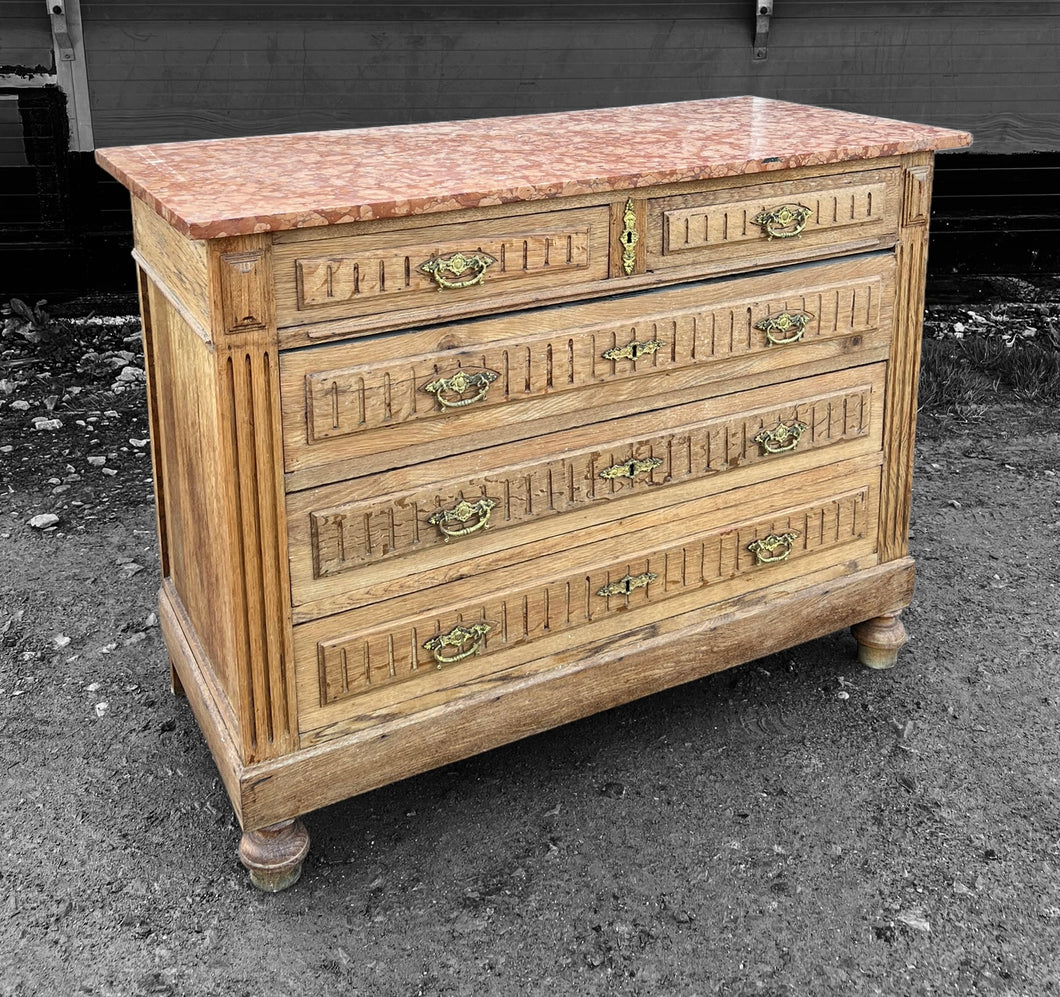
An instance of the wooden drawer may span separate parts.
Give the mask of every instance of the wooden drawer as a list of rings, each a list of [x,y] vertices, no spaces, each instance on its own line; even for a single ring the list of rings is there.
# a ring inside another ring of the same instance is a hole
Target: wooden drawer
[[[898,230],[902,188],[900,169],[882,169],[800,180],[766,183],[652,199],[647,204],[646,266],[650,271],[684,266],[731,271],[744,266],[763,267],[797,259],[812,259],[838,252],[862,251],[893,244]]]
[[[292,592],[297,621],[397,594],[401,587],[427,587],[477,569],[494,552],[555,535],[610,523],[618,530],[624,517],[782,474],[881,450],[884,364],[880,363],[546,435],[540,438],[381,473],[287,496],[287,512]]]
[[[277,891],[298,880],[308,843],[300,814],[852,625],[860,659],[875,669],[895,664],[914,578],[907,538],[933,149],[967,145],[965,134],[749,97],[503,120],[101,150],[99,161],[132,190],[162,567],[159,614],[174,691],[186,693],[244,832],[239,853],[257,887]]]
[[[294,647],[300,730],[314,740],[340,735],[363,716],[423,696],[451,697],[466,680],[509,668],[540,654],[617,633],[831,566],[874,563],[879,495],[879,465],[853,470],[849,461],[846,470],[822,481],[820,472],[805,473],[731,492],[723,507],[709,499],[686,504],[661,519],[650,514],[631,518],[622,535],[576,548],[560,557],[543,558],[461,580],[419,594],[314,621],[294,628]]]
[[[533,435],[532,419],[568,414],[574,422],[590,422],[599,406],[615,403],[630,411],[647,408],[652,393],[687,389],[733,377],[787,369],[807,362],[834,361],[836,367],[879,359],[889,347],[894,297],[894,258],[889,253],[799,268],[738,280],[702,283],[440,327],[430,330],[291,351],[281,355],[284,457],[290,490],[479,447],[486,432],[496,441]]]
[[[273,251],[277,321],[281,328],[331,320],[383,315],[388,325],[437,320],[440,316],[471,313],[495,309],[498,295],[507,295],[509,305],[520,297],[536,301],[569,292],[570,285],[605,280],[609,272],[609,207],[599,206],[492,219],[474,219],[427,227],[393,229],[372,234],[341,235],[312,239],[302,233],[277,236]]]

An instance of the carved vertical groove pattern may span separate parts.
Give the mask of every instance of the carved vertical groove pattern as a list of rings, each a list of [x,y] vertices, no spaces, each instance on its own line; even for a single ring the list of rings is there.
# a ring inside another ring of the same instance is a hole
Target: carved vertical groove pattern
[[[434,288],[433,282],[418,269],[431,252],[426,246],[362,251],[358,256],[305,257],[295,260],[298,308],[305,309],[356,299],[363,299]],[[465,251],[485,252],[497,261],[488,271],[491,282],[499,277],[543,271],[551,272],[584,269],[589,265],[590,232],[586,227],[565,232],[539,232],[505,238],[499,237],[475,240],[472,248],[464,247]]]
[[[226,362],[233,454],[237,470],[235,513],[238,523],[237,544],[241,561],[239,576],[243,614],[240,622],[245,695],[241,722],[246,746],[255,760],[283,753],[290,746],[292,733],[288,667],[285,651],[284,568],[276,475],[278,445],[274,406],[277,374],[272,356],[267,352],[234,352]]]
[[[891,369],[887,385],[906,385],[904,390],[888,390],[886,401],[885,445],[889,456],[885,465],[884,490],[881,503],[880,536],[881,558],[886,560],[905,556],[908,552],[908,533],[910,518],[910,498],[909,483],[911,479],[915,440],[913,427],[916,408],[916,387],[920,356],[922,318],[916,305],[920,300],[919,294],[902,291],[900,295],[896,314],[895,339],[890,361]],[[926,262],[926,240],[922,238],[902,239],[897,246],[898,265],[910,273],[912,283],[922,287]],[[903,280],[898,286],[906,288],[909,282]]]
[[[499,468],[490,473],[460,481],[442,482],[423,489],[403,491],[371,502],[353,502],[309,512],[315,577],[336,575],[363,565],[445,542],[446,538],[431,526],[422,532],[416,524],[434,511],[451,507],[463,499],[473,503],[486,496],[496,501],[489,520],[491,531],[628,495],[636,490],[669,485],[742,467],[764,460],[777,461],[776,454],[766,454],[754,440],[755,434],[780,423],[803,422],[809,427],[798,448],[802,452],[869,435],[872,386],[863,385],[783,406],[678,426],[665,434],[605,444],[603,448],[570,453],[532,467]],[[636,477],[601,478],[601,471],[649,455],[662,461],[656,468]]]
[[[761,240],[763,229],[749,220],[761,206],[758,201],[741,201],[734,204],[724,204],[678,209],[665,212],[664,218],[666,237],[665,253],[670,254],[717,245]],[[886,184],[878,183],[855,186],[836,192],[792,194],[791,201],[803,203],[812,209],[805,231],[823,230],[882,219],[886,198]]]
[[[574,629],[618,610],[658,602],[760,569],[746,546],[756,538],[771,533],[798,532],[793,559],[864,539],[866,524],[874,523],[875,488],[869,485],[777,516],[703,534],[685,543],[627,557],[622,560],[560,578],[548,584],[495,597],[474,608],[439,613],[392,629],[371,628],[317,644],[320,706],[436,672],[440,667],[427,655],[421,655],[417,641],[457,626],[488,622],[493,629],[483,642],[483,652],[516,645],[545,634]],[[633,576],[652,573],[657,580],[626,595],[599,597],[599,589],[628,575]]]
[[[755,321],[786,311],[808,312],[812,317],[801,340],[805,343],[867,332],[878,327],[882,282],[875,276],[848,284],[707,309],[683,309],[662,320],[655,316],[634,317],[620,324],[609,323],[531,339],[515,347],[507,342],[486,347],[479,353],[462,352],[449,362],[434,357],[317,371],[305,375],[310,443],[378,428],[388,424],[438,416],[443,411],[422,388],[439,377],[451,377],[460,369],[470,374],[487,369],[500,375],[474,410],[521,397],[537,396],[632,377],[647,370],[667,370],[770,350],[765,333],[755,328]],[[637,360],[604,360],[602,352],[635,341],[654,341],[664,342],[664,347]]]
[[[931,175],[930,155],[914,157],[906,172],[905,193],[914,199],[903,206],[903,217],[913,217],[913,221],[902,228],[896,248],[899,279],[885,409],[884,443],[886,454],[881,504],[879,544],[881,560],[895,559],[907,555],[911,500],[911,483],[914,453],[917,388],[922,336],[922,309],[927,257],[927,217],[920,207],[930,195]]]

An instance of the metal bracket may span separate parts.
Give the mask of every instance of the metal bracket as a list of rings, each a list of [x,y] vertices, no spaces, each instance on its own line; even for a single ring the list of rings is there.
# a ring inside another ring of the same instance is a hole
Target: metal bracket
[[[48,0],[47,5],[51,19],[52,31],[56,49],[62,61],[71,61],[75,60],[74,45],[68,25],[64,0]]]
[[[755,34],[753,44],[753,61],[763,61],[767,59],[768,49],[768,36],[770,28],[770,20],[773,13],[773,0],[755,0]]]
[[[55,69],[55,82],[66,96],[66,109],[70,130],[70,150],[75,151],[91,151],[94,146],[84,45],[83,26],[79,0],[45,0],[51,27]]]

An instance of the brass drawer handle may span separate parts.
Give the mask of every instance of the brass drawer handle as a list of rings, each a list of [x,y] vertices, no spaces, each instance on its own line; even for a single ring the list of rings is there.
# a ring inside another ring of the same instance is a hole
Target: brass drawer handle
[[[471,374],[461,370],[449,378],[441,378],[423,386],[423,390],[435,395],[437,402],[444,408],[458,408],[468,406],[485,398],[491,384],[501,376],[496,372],[487,369]],[[447,393],[459,396],[474,388],[478,391],[473,397],[452,399],[445,397]]]
[[[781,423],[771,430],[762,430],[754,437],[754,441],[760,444],[763,454],[773,454],[791,451],[797,447],[802,435],[808,428],[807,424],[796,421],[788,425]]]
[[[813,210],[809,207],[799,204],[785,204],[776,208],[762,211],[752,219],[752,223],[760,226],[769,239],[776,238],[789,238],[797,236],[802,232]]]
[[[457,662],[466,659],[479,651],[489,633],[494,627],[485,623],[477,623],[469,627],[458,625],[445,634],[440,634],[424,642],[423,647],[431,652],[439,669],[443,665]],[[448,648],[457,648],[457,653],[448,655],[441,653]]]
[[[799,342],[803,337],[807,327],[814,316],[805,312],[789,312],[785,311],[773,316],[768,316],[754,323],[755,328],[765,332],[768,342],[775,345],[788,345]]]
[[[801,536],[796,530],[783,534],[770,534],[763,538],[754,540],[746,548],[755,555],[757,564],[779,563],[786,560],[792,552],[794,542]]]
[[[484,252],[469,253],[455,252],[442,256],[434,256],[417,267],[419,271],[431,277],[435,282],[439,291],[446,289],[464,289],[482,283],[487,269],[497,262],[496,258]]]
[[[601,354],[602,359],[614,360],[627,359],[636,360],[645,355],[652,355],[665,345],[662,341],[655,340],[647,341],[633,341],[621,347],[612,347]]]
[[[612,466],[600,472],[600,477],[610,480],[622,477],[633,479],[639,474],[648,472],[659,467],[665,462],[661,459],[656,457],[649,457],[641,459],[632,458],[627,462]]]
[[[488,526],[492,508],[498,503],[488,497],[484,497],[472,503],[463,499],[451,509],[435,511],[427,519],[428,523],[437,527],[446,542],[450,539],[467,536]],[[448,526],[452,522],[463,524],[457,528]]]
[[[658,577],[655,573],[646,572],[635,576],[626,575],[620,580],[607,584],[597,591],[595,595],[606,598],[615,595],[628,595],[636,589],[645,587]]]

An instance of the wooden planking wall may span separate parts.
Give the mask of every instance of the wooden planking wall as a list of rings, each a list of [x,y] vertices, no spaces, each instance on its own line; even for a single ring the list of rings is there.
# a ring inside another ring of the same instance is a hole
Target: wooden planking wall
[[[6,195],[28,193],[36,188],[32,181],[19,181],[22,169],[29,166],[24,137],[24,128],[19,103],[19,95],[16,91],[0,92],[0,198]]]
[[[766,62],[752,61],[753,5],[745,0],[704,2],[442,3],[296,2],[273,0],[185,3],[82,0],[96,143],[110,145],[544,111],[749,93],[970,129],[980,154],[1060,150],[1060,3],[929,0],[776,0]]]
[[[52,68],[54,63],[50,20],[44,0],[3,0],[0,10],[0,74],[31,70],[44,72]]]
[[[67,131],[65,111],[61,93],[54,87],[27,87],[0,93],[0,244],[19,243],[28,239],[47,238],[64,232],[70,206],[64,171]]]
[[[947,293],[940,285],[946,276],[966,274],[1007,274],[1060,273],[1060,152],[1002,156],[967,153],[940,157],[935,177],[935,192],[932,207],[930,268],[933,280],[928,290]]]

